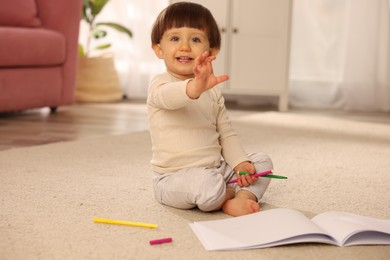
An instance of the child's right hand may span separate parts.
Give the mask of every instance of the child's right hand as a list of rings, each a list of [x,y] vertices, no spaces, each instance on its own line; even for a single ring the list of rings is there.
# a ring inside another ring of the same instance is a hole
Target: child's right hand
[[[190,98],[195,99],[199,98],[202,93],[220,83],[228,80],[228,76],[226,75],[219,76],[215,76],[213,72],[212,61],[216,60],[216,56],[210,55],[210,52],[206,51],[195,60],[195,64],[193,70],[195,78],[192,80],[190,80],[187,86],[187,94]]]

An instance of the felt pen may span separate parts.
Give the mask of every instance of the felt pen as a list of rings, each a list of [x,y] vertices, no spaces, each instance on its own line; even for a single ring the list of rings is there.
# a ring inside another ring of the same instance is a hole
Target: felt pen
[[[278,175],[272,175],[270,174],[274,171],[270,170],[267,170],[269,171],[260,172],[262,173],[253,174],[254,177],[263,177],[272,178],[283,179],[287,179],[287,177]],[[250,172],[248,172],[238,171],[238,174],[241,175],[250,174]],[[239,181],[236,178],[235,180],[229,181],[228,184],[235,183]]]
[[[272,174],[268,175],[260,176],[261,177],[269,178],[280,179],[289,179],[285,176],[277,175],[270,175]]]
[[[146,223],[138,222],[134,222],[118,220],[114,220],[102,218],[95,218],[92,220],[96,223],[112,224],[123,225],[139,227],[150,228],[156,228],[159,226],[156,224]]]
[[[278,179],[287,179],[287,177],[286,176],[276,175],[267,174],[267,175],[258,176],[261,177],[273,178]],[[238,171],[238,174],[241,175],[245,175],[250,174],[250,172],[240,171]],[[256,174],[253,175],[256,176]]]
[[[151,240],[149,241],[150,245],[162,244],[163,243],[168,243],[172,242],[173,239],[169,237],[167,238],[166,238]]]
[[[274,172],[272,171],[274,170],[266,170],[268,171],[264,171],[259,173],[253,174],[253,176],[258,177],[260,177],[268,175]],[[250,172],[242,171],[240,171],[236,172],[240,175],[252,174]]]

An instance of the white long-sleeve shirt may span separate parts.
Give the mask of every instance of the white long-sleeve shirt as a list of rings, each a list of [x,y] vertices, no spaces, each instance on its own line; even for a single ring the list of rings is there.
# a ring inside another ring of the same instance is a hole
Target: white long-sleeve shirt
[[[197,99],[190,99],[186,93],[186,87],[189,80],[184,81],[176,78],[168,73],[164,73],[155,77],[151,82],[149,87],[147,100],[152,148],[153,156],[151,162],[153,171],[161,173],[173,172],[180,169],[194,167],[219,167],[221,162],[221,156],[233,168],[241,162],[249,160],[235,132],[227,115],[223,97],[219,88],[215,87],[205,92]]]

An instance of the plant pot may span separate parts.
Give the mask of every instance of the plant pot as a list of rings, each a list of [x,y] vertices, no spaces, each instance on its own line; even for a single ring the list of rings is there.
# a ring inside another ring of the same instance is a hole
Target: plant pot
[[[108,102],[119,101],[122,97],[120,85],[119,76],[115,68],[113,56],[100,56],[98,57],[79,57],[78,71],[77,75],[75,99],[79,102]]]

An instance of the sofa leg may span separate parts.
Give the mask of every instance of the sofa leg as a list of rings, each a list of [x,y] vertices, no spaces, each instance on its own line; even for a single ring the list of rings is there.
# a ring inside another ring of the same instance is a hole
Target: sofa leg
[[[55,114],[57,110],[57,107],[50,107],[50,112],[51,114]]]

